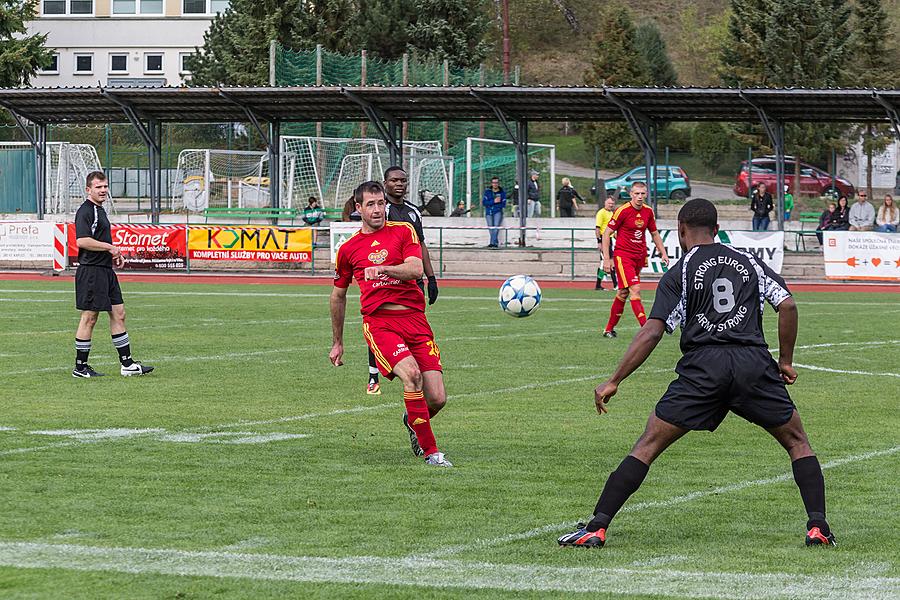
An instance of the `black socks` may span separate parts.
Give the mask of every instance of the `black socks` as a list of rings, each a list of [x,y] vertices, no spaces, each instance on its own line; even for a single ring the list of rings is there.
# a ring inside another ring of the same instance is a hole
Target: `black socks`
[[[793,476],[800,492],[808,517],[807,530],[817,526],[826,537],[830,532],[825,516],[825,492],[824,479],[819,462],[816,456],[809,456],[792,461]]]
[[[649,470],[649,466],[629,454],[609,476],[601,494],[595,509],[593,518],[586,527],[587,531],[594,531],[607,528],[612,519],[628,499],[640,486]]]

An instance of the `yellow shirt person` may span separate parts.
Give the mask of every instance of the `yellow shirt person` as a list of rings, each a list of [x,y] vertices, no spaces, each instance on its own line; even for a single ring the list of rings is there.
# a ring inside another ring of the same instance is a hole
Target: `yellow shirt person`
[[[595,231],[598,242],[598,249],[601,253],[602,259],[602,249],[601,245],[602,235],[613,216],[615,209],[615,200],[611,197],[606,199],[604,206],[596,214],[596,226]],[[602,282],[606,275],[602,268],[598,268],[596,284],[594,288],[598,290],[603,289]],[[613,272],[609,274],[613,281],[613,289],[615,289],[615,276]]]

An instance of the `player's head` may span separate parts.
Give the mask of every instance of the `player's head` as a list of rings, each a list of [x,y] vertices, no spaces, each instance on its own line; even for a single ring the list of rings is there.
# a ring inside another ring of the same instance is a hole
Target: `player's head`
[[[677,217],[678,225],[679,241],[684,252],[688,250],[687,238],[694,240],[698,238],[715,237],[718,231],[717,210],[711,202],[702,198],[694,198],[685,203],[680,210]]]
[[[647,187],[645,183],[641,182],[636,182],[631,185],[629,192],[631,200],[636,209],[640,209],[645,201],[647,196]]]
[[[397,203],[401,203],[407,192],[408,182],[408,176],[405,170],[399,166],[390,166],[384,173],[384,188],[387,195],[390,200]]]
[[[386,216],[387,202],[384,188],[380,182],[374,181],[368,181],[359,185],[354,192],[354,200],[358,211],[365,226],[373,230],[380,230],[384,225]]]
[[[102,205],[108,197],[109,186],[106,174],[102,171],[91,171],[86,178],[86,194],[91,201],[98,205]]]

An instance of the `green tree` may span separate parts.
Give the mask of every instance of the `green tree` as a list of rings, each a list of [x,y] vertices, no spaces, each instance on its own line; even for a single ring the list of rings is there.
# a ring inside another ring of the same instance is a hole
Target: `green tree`
[[[702,18],[696,4],[690,4],[679,13],[677,34],[674,40],[673,48],[679,60],[679,79],[683,85],[710,86],[720,84],[719,75],[722,71],[721,55],[728,35],[730,11],[711,15],[704,13]]]
[[[0,87],[15,87],[27,85],[39,69],[51,66],[52,52],[45,47],[46,35],[42,34],[28,36],[25,22],[34,19],[36,14],[37,0],[0,0]]]
[[[477,67],[483,62],[491,48],[491,44],[487,41],[487,35],[492,26],[488,14],[486,0],[415,0],[415,8],[416,20],[407,27],[410,48],[419,58],[437,60],[448,60],[451,65],[462,67]]]
[[[652,21],[646,21],[637,27],[635,34],[635,47],[645,62],[649,73],[650,83],[657,86],[670,87],[678,85],[678,77],[667,50],[666,44],[656,23]]]
[[[407,50],[411,40],[409,31],[410,25],[416,23],[419,19],[415,0],[360,0],[359,21],[363,26],[359,28],[362,44],[370,54],[383,59],[396,59],[401,57]]]
[[[763,68],[766,63],[764,52],[764,45],[766,37],[766,20],[770,3],[766,0],[731,0],[731,13],[728,23],[728,31],[727,42],[723,45],[721,58],[722,68],[722,84],[729,86],[753,87],[765,85]]]
[[[691,136],[691,149],[694,155],[698,157],[701,162],[710,174],[714,173],[726,157],[730,147],[730,140],[727,130],[719,123],[713,122],[696,124]]]

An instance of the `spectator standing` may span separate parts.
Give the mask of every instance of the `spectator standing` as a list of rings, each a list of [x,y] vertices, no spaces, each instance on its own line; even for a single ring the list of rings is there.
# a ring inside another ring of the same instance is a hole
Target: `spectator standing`
[[[770,214],[774,207],[771,194],[767,193],[765,183],[759,183],[756,189],[751,196],[751,206],[750,208],[753,213],[752,226],[753,231],[767,231],[770,221]]]
[[[876,220],[876,232],[887,232],[892,233],[897,231],[900,224],[900,210],[894,204],[893,197],[889,194],[885,195],[883,205],[879,208]]]
[[[308,205],[304,210],[302,220],[308,225],[312,227],[316,226],[324,220],[325,215],[325,211],[319,206],[317,197],[311,196],[308,199]]]
[[[875,212],[874,208],[867,200],[867,191],[859,191],[857,201],[850,209],[849,214],[849,229],[852,231],[871,231],[875,220]]]
[[[816,235],[820,245],[823,245],[823,237],[821,232],[825,230],[829,230],[832,223],[837,205],[833,202],[829,202],[827,209],[823,211],[819,218],[819,224],[816,230]]]
[[[539,173],[532,169],[527,186],[526,194],[527,202],[527,216],[530,218],[535,216],[540,217],[542,212],[540,201],[540,192]]]
[[[578,208],[577,201],[585,201],[574,188],[571,184],[571,180],[567,177],[562,178],[562,179],[562,187],[557,192],[556,198],[561,217],[568,218],[574,217]]]
[[[613,197],[607,197],[604,206],[596,213],[596,223],[595,232],[601,257],[601,267],[598,268],[595,286],[595,290],[603,289],[602,282],[607,273],[603,270],[602,263],[602,235],[613,216],[615,209],[615,201]],[[608,273],[611,279],[613,285],[612,290],[616,289],[616,281],[615,268]],[[614,233],[610,240],[610,252],[614,253]]]
[[[500,181],[498,177],[492,177],[490,187],[485,190],[482,199],[482,204],[484,208],[486,222],[489,228],[489,243],[488,248],[499,248],[499,228],[502,224],[503,220],[503,212],[506,206],[507,199],[505,190],[500,185]]]
[[[794,207],[794,198],[792,194],[788,185],[784,185],[784,221],[790,221],[792,211]]]

